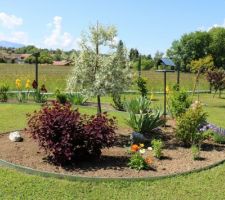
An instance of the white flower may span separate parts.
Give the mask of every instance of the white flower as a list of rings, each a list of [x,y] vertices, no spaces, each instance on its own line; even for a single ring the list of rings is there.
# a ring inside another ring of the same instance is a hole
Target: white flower
[[[146,148],[150,151],[152,151],[154,149],[151,147]]]
[[[146,153],[145,152],[145,149],[141,149],[138,151],[142,154]]]

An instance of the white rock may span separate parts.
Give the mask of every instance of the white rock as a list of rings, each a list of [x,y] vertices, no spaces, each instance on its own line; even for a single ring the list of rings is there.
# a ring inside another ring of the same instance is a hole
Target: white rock
[[[9,139],[14,142],[18,142],[22,141],[23,138],[21,136],[19,132],[20,131],[14,131],[16,132],[11,132],[9,135]]]

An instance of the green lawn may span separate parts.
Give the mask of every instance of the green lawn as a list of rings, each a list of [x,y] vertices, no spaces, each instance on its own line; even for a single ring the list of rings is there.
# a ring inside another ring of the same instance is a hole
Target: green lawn
[[[66,80],[67,80],[72,68],[71,66],[59,66],[43,65],[39,65],[39,84],[45,84],[48,90],[49,91],[54,92],[58,88],[65,91],[66,85]],[[11,90],[15,90],[15,80],[18,78],[22,80],[22,84],[25,85],[26,80],[29,79],[33,81],[35,77],[34,70],[34,65],[24,64],[0,64],[0,87],[3,83],[7,83],[10,87]],[[142,76],[147,78],[147,86],[150,91],[163,91],[163,73],[159,73],[154,70],[149,71],[143,71]],[[192,90],[195,76],[194,74],[186,73],[181,73],[181,86],[188,90]],[[176,83],[176,79],[177,73],[167,73],[167,83],[170,87]],[[200,77],[200,85],[197,89],[209,90],[209,86],[207,82],[204,77]],[[130,89],[137,89],[133,85]],[[136,71],[133,72],[136,73]]]
[[[155,181],[112,181],[106,182],[102,181],[98,182],[84,181],[79,181],[71,182],[64,180],[59,180],[51,178],[44,178],[25,174],[4,168],[0,168],[0,199],[66,199],[64,200],[71,199],[117,199],[121,200],[126,199],[151,199],[158,200],[162,199],[181,200],[205,199],[212,200],[223,200],[225,192],[225,164],[224,164],[213,169],[198,173]],[[0,132],[4,132],[24,128],[26,123],[26,119],[25,114],[41,107],[36,104],[1,104],[0,106]],[[200,96],[200,100],[205,104],[204,108],[209,114],[208,118],[210,122],[215,123],[225,128],[225,99],[212,98],[212,95],[206,94]],[[126,126],[124,119],[126,118],[127,114],[125,113],[110,111],[109,115],[115,115],[118,119],[120,126]],[[82,113],[93,114],[96,112],[96,108],[79,106],[79,108]],[[152,103],[156,106],[160,106],[162,102],[162,95],[158,95],[155,97],[159,100]],[[111,101],[109,97],[104,97],[102,102],[109,102]]]

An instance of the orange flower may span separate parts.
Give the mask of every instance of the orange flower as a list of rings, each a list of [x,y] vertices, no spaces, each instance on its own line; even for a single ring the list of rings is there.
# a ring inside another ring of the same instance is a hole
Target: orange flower
[[[139,150],[139,146],[135,144],[134,143],[131,147],[131,151],[133,152],[137,152]]]
[[[145,162],[149,165],[153,164],[154,161],[152,157],[150,156],[145,158]]]

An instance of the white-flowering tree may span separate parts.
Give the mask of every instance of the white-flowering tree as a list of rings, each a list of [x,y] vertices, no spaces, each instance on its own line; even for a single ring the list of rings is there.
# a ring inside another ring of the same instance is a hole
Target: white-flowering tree
[[[117,29],[113,26],[105,26],[97,24],[96,26],[91,26],[88,33],[82,35],[82,39],[80,45],[80,53],[75,59],[75,64],[71,75],[67,83],[67,89],[70,91],[80,91],[85,94],[89,96],[97,96],[98,108],[98,113],[101,113],[101,101],[100,97],[106,94],[116,92],[121,92],[129,86],[131,80],[131,76],[130,69],[127,57],[127,52],[122,43],[116,44],[115,40],[117,35]]]

